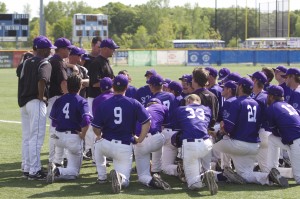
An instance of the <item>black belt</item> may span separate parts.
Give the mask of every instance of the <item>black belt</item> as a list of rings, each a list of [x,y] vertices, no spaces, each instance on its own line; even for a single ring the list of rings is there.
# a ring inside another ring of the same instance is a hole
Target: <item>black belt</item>
[[[209,138],[207,137],[205,138],[189,138],[185,140],[188,142],[201,142],[201,140],[205,140]]]
[[[63,133],[67,133],[74,134],[78,134],[79,132],[75,130],[71,130],[69,131],[58,131],[56,132]]]
[[[113,139],[103,138],[105,139],[112,142],[117,143],[125,144],[126,145],[130,145],[131,143],[132,142],[118,140]]]

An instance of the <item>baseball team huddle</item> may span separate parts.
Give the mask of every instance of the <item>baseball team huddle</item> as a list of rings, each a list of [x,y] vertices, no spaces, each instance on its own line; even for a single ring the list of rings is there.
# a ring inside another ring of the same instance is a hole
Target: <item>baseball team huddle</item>
[[[195,67],[190,74],[178,75],[178,81],[164,78],[153,69],[145,71],[146,85],[137,89],[131,85],[131,78],[127,70],[119,71],[116,76],[108,60],[119,46],[111,39],[92,38],[91,53],[87,54],[83,49],[72,45],[67,38],[58,38],[54,44],[45,36],[38,36],[33,41],[33,52],[25,54],[17,70],[18,82],[18,102],[21,109],[22,125],[22,175],[29,180],[45,180],[48,184],[60,180],[75,180],[79,175],[83,159],[90,159],[95,165],[98,173],[97,184],[108,183],[107,168],[108,162],[112,161],[113,167],[109,174],[113,193],[119,193],[130,184],[130,176],[133,171],[132,164],[134,160],[139,182],[150,188],[166,190],[172,190],[171,186],[162,178],[161,174],[176,176],[192,190],[200,190],[206,186],[212,195],[218,194],[218,182],[242,184],[251,183],[289,187],[288,178],[292,178],[300,185],[300,68],[290,68],[280,65],[275,68],[265,67],[245,77],[226,68],[216,69],[212,67]],[[50,118],[49,137],[49,163],[47,171],[42,168],[40,156],[45,136],[47,118]],[[270,84],[274,77],[278,84],[274,86]]]

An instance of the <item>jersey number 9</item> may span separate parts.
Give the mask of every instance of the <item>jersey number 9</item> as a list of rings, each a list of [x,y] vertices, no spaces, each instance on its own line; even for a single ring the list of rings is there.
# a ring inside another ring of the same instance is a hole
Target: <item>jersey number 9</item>
[[[122,122],[122,111],[121,107],[115,107],[114,110],[114,115],[115,119],[114,120],[115,124],[121,124]]]

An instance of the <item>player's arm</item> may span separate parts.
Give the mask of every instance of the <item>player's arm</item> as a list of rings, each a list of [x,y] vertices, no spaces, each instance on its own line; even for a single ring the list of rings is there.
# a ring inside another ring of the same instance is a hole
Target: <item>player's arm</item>
[[[61,81],[61,82],[60,86],[62,91],[64,94],[68,93],[67,86],[67,82],[68,81],[65,80]]]
[[[137,143],[141,143],[144,139],[149,131],[151,123],[151,122],[150,118],[146,123],[142,124],[142,127],[141,132],[139,137],[135,136],[135,140]]]
[[[101,139],[102,135],[101,129],[99,128],[97,128],[93,126],[93,130],[96,136],[96,141]]]

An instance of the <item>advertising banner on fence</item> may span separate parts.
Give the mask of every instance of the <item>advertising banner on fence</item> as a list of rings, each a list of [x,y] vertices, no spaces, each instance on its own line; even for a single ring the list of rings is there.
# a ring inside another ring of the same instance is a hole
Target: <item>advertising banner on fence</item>
[[[128,65],[128,51],[116,51],[113,57],[113,65]]]
[[[0,52],[0,68],[8,68],[12,67],[13,53],[14,52]]]
[[[185,65],[186,63],[186,51],[175,51],[171,50],[173,51],[157,51],[157,64],[160,65]]]
[[[218,64],[219,62],[219,55],[220,51],[210,51],[192,50],[188,50],[188,60],[187,65],[196,66],[200,65],[204,66],[208,66],[212,64]]]
[[[130,66],[153,66],[157,65],[156,61],[157,53],[156,51],[129,51],[129,57],[128,62]]]
[[[25,52],[26,51],[16,51],[14,52],[13,53],[13,60],[12,67],[16,68],[16,66],[17,68],[19,64],[22,57]]]

